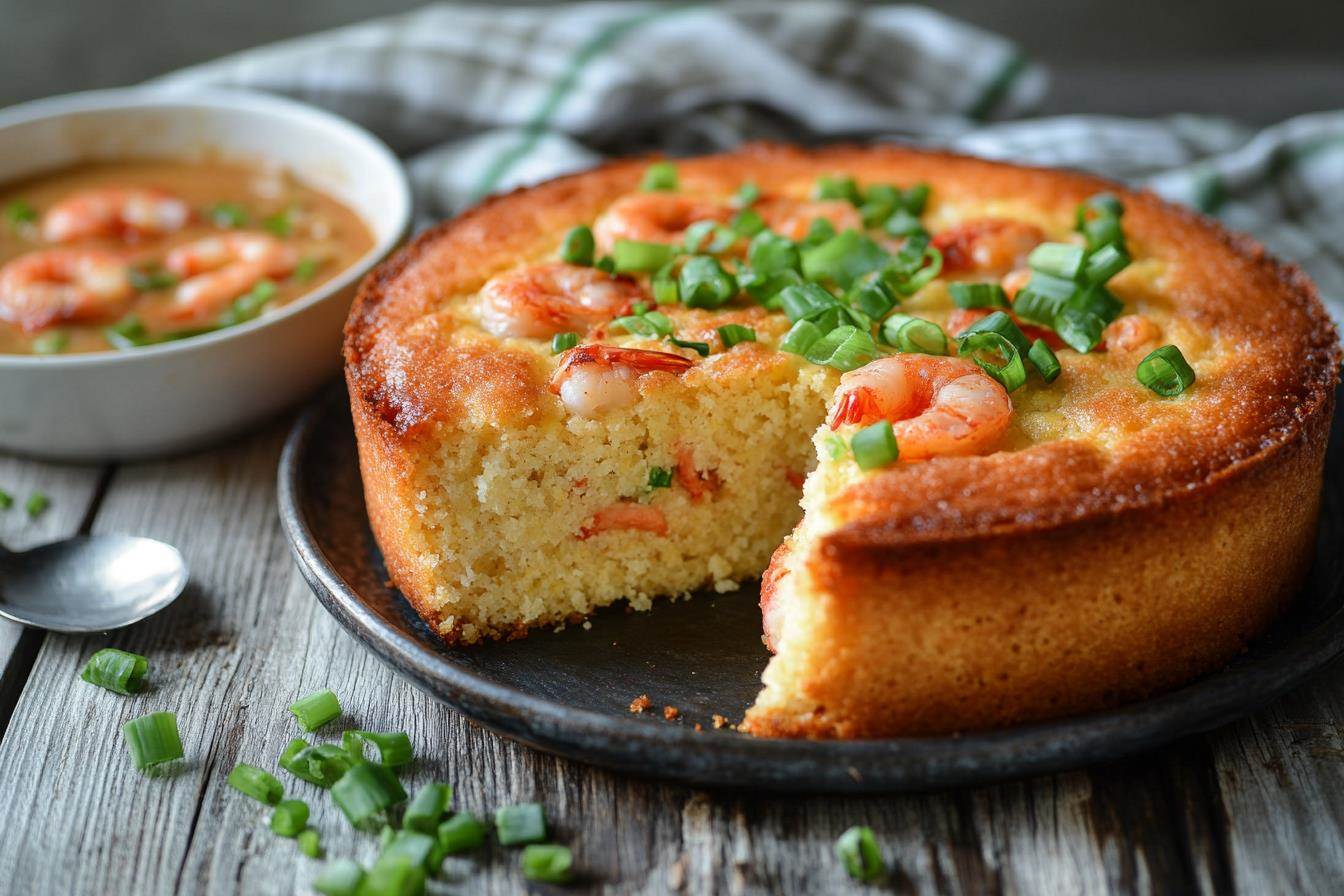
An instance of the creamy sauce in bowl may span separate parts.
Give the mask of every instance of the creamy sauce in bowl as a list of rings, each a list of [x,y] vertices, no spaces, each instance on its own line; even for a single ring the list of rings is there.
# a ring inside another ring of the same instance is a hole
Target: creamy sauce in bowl
[[[308,294],[358,261],[375,243],[368,225],[343,203],[309,186],[280,166],[218,160],[194,161],[149,159],[77,165],[0,188],[0,354],[66,354],[137,348],[190,337],[246,322]]]

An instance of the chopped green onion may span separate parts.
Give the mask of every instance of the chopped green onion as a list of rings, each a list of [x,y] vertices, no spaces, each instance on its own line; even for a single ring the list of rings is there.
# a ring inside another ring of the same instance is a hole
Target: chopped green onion
[[[669,336],[673,331],[673,324],[662,312],[650,311],[641,313],[621,317],[612,321],[612,326],[621,328],[632,334],[655,338]]]
[[[156,265],[149,266],[132,266],[127,273],[132,288],[138,292],[149,292],[170,289],[178,284],[179,279],[175,274]]]
[[[538,803],[523,803],[499,808],[495,814],[495,822],[498,839],[501,844],[506,846],[540,842],[546,839],[546,825],[543,807]]]
[[[885,223],[894,212],[900,209],[902,200],[901,192],[890,184],[876,184],[868,187],[859,211],[866,228],[876,228]]]
[[[805,356],[812,345],[819,341],[823,335],[820,329],[814,324],[807,320],[798,320],[786,334],[779,344],[780,351]]]
[[[1083,247],[1068,243],[1047,243],[1038,244],[1027,257],[1028,266],[1033,270],[1063,279],[1072,280],[1076,279],[1082,269],[1085,252]]]
[[[823,443],[831,460],[838,461],[848,456],[849,449],[843,438],[834,434],[828,434],[825,438]]]
[[[1053,327],[1056,317],[1064,304],[1076,291],[1076,284],[1071,281],[1035,272],[1026,284],[1016,295],[1012,304],[1014,314],[1020,319],[1043,326]]]
[[[795,242],[770,231],[763,231],[752,239],[748,249],[748,263],[753,270],[760,274],[775,274],[787,271],[801,271],[801,257]]]
[[[836,235],[836,230],[834,226],[827,218],[816,218],[810,224],[807,233],[799,243],[800,248],[804,249],[814,247],[826,242]]]
[[[948,290],[956,307],[965,309],[984,308],[1007,308],[1009,304],[1006,294],[998,283],[966,283],[956,282],[948,284]]]
[[[300,800],[282,800],[277,804],[270,821],[271,830],[279,836],[291,838],[297,837],[306,827],[309,815],[309,809],[306,803]]]
[[[44,493],[40,491],[35,491],[30,495],[25,504],[25,511],[30,518],[36,518],[48,509],[51,503],[50,498]]]
[[[1026,380],[1025,366],[1017,349],[1011,341],[1000,333],[991,331],[974,332],[959,341],[959,355],[970,358],[988,374],[1011,392],[1022,386]]]
[[[221,326],[233,326],[256,318],[270,301],[275,297],[277,290],[276,284],[268,279],[262,279],[250,291],[239,297],[219,319]]]
[[[425,892],[426,873],[423,867],[414,865],[406,859],[395,856],[385,861],[376,862],[365,877],[358,891],[358,896],[422,896]]]
[[[885,222],[884,228],[888,234],[897,237],[905,237],[917,235],[928,236],[927,232],[923,226],[918,216],[904,209],[897,209]]]
[[[668,244],[629,240],[618,240],[614,243],[612,258],[615,272],[621,273],[632,272],[651,272],[656,271],[673,260],[677,252],[677,247]]]
[[[1195,373],[1179,349],[1174,345],[1165,345],[1154,350],[1139,363],[1135,374],[1139,382],[1160,396],[1172,397],[1180,394],[1196,381]]]
[[[572,866],[572,853],[567,847],[551,844],[533,844],[525,847],[520,856],[520,865],[526,879],[551,883],[565,883],[570,879]]]
[[[365,877],[365,872],[358,863],[351,859],[343,858],[328,863],[312,883],[313,889],[324,896],[356,896]]]
[[[281,767],[301,778],[324,788],[331,786],[347,772],[356,760],[340,747],[334,744],[319,744],[310,746],[300,739],[295,739],[282,756],[280,762]]]
[[[8,492],[0,488],[0,510],[5,510],[10,509],[13,505],[13,496]]]
[[[127,695],[138,693],[143,685],[143,679],[148,669],[147,659],[143,656],[112,648],[104,648],[97,651],[87,662],[80,674],[81,679],[87,682],[120,694]]]
[[[883,321],[880,333],[883,340],[901,352],[934,355],[946,355],[948,351],[946,335],[942,328],[930,321],[902,314],[893,314]]]
[[[1038,338],[1032,344],[1027,354],[1028,359],[1040,374],[1046,383],[1051,383],[1058,377],[1061,371],[1061,366],[1056,355],[1045,341]]]
[[[247,226],[250,218],[248,211],[244,206],[238,203],[224,202],[212,206],[206,211],[206,215],[215,226],[227,229],[237,229]]]
[[[707,357],[710,352],[710,347],[708,343],[699,341],[682,340],[675,337],[668,336],[669,342],[675,346],[696,351],[702,357]]]
[[[314,731],[341,715],[341,707],[337,696],[330,689],[324,689],[303,697],[289,707],[290,711],[297,719],[301,727],[308,732]]]
[[[269,216],[262,221],[262,228],[279,238],[286,238],[291,234],[293,227],[290,209],[286,209]]]
[[[760,213],[749,207],[740,211],[735,215],[730,224],[731,229],[739,236],[747,238],[753,238],[765,230],[767,225]]]
[[[292,274],[292,279],[299,283],[307,283],[313,279],[323,263],[322,259],[315,256],[309,256],[300,260],[296,266]]]
[[[1092,217],[1101,216],[1117,218],[1123,214],[1123,205],[1116,195],[1106,193],[1100,193],[1089,198],[1079,205],[1076,213],[1077,223],[1080,226]]]
[[[573,348],[579,344],[579,334],[571,332],[557,334],[552,338],[551,350],[553,354],[558,354]]]
[[[816,181],[813,191],[813,198],[820,200],[843,200],[848,201],[857,206],[862,203],[863,197],[854,178],[845,176],[822,176]]]
[[[906,210],[915,215],[923,215],[931,190],[929,184],[920,181],[904,191],[902,204]]]
[[[34,354],[43,355],[59,354],[68,347],[70,337],[68,331],[55,328],[34,338],[30,344],[31,349]]]
[[[884,419],[876,422],[856,432],[851,440],[851,449],[857,465],[865,471],[880,468],[896,461],[899,457],[899,450],[891,422]]]
[[[156,712],[129,721],[121,727],[132,760],[136,768],[141,771],[175,760],[183,758],[184,754],[174,712]]]
[[[664,488],[670,488],[672,481],[672,473],[670,469],[658,466],[650,467],[648,478],[648,486],[651,489]]]
[[[589,227],[581,225],[572,228],[565,234],[560,253],[561,259],[570,264],[585,266],[592,266],[595,252],[595,239],[592,231]]]
[[[395,775],[386,767],[365,762],[358,762],[330,788],[332,799],[354,826],[363,827],[378,814],[405,801],[407,794]]]
[[[651,290],[653,298],[656,304],[674,304],[680,302],[680,294],[676,276],[673,270],[674,262],[670,262],[658,271],[651,277]]]
[[[973,323],[956,335],[959,340],[973,334],[983,332],[994,332],[1008,339],[1020,355],[1026,355],[1030,348],[1030,342],[1020,328],[1006,312],[996,311]]]
[[[753,328],[737,324],[727,324],[716,328],[725,350],[737,344],[747,342],[755,342],[757,338],[756,333]]]
[[[614,274],[616,271],[615,259],[610,255],[604,255],[596,259],[593,266],[597,269],[609,274]]]
[[[124,350],[149,344],[153,342],[142,322],[134,315],[128,315],[114,324],[104,328],[103,335],[114,347]]]
[[[322,853],[319,832],[310,828],[301,832],[298,836],[298,845],[301,852],[305,855],[311,858],[319,858]]]
[[[403,820],[403,827],[428,834],[435,831],[451,800],[453,788],[443,783],[431,783],[423,786],[416,794],[406,808]]]
[[[932,246],[928,234],[911,234],[892,259],[883,274],[888,283],[898,294],[908,296],[916,293],[936,277],[941,271],[943,260],[941,252]]]
[[[785,288],[779,295],[781,308],[790,321],[808,320],[816,322],[822,330],[828,330],[839,324],[839,313],[843,306],[836,297],[824,288],[814,283],[805,283],[798,286]]]
[[[852,878],[865,882],[875,881],[887,872],[872,830],[865,826],[855,826],[845,831],[837,840],[834,847],[836,855],[846,871]]]
[[[814,281],[829,281],[842,288],[847,288],[856,280],[868,273],[881,270],[887,266],[893,257],[872,239],[855,230],[846,230],[820,244],[802,251],[802,273],[806,279]]]
[[[1089,250],[1096,250],[1107,245],[1124,246],[1125,242],[1122,226],[1118,218],[1107,216],[1103,216],[1087,221],[1081,228]]]
[[[244,794],[265,804],[276,805],[283,796],[283,786],[279,780],[261,768],[245,763],[238,763],[228,776],[226,783]]]
[[[1081,353],[1088,353],[1100,342],[1106,325],[1115,319],[1123,308],[1123,304],[1103,287],[1093,286],[1076,293],[1063,304],[1055,318],[1054,327],[1060,338],[1068,345]]]
[[[899,302],[899,298],[878,272],[873,272],[855,281],[847,292],[845,298],[849,305],[873,319],[880,319],[887,315]]]
[[[389,861],[405,861],[414,866],[425,867],[437,844],[435,837],[415,830],[402,830],[395,833],[391,839],[384,847],[377,861],[380,864]]]
[[[673,164],[665,162],[651,164],[645,171],[640,187],[643,192],[666,192],[678,190],[679,181],[677,169]]]
[[[700,254],[689,259],[683,264],[679,277],[679,290],[681,302],[687,306],[711,309],[718,308],[730,301],[737,293],[737,281],[724,269],[715,257]]]
[[[446,853],[456,853],[477,847],[485,842],[487,828],[478,818],[466,813],[457,813],[439,825],[437,831],[438,842]]]
[[[1097,285],[1103,284],[1130,264],[1131,258],[1123,248],[1114,244],[1108,244],[1099,247],[1090,253],[1085,264],[1083,275],[1087,283]]]
[[[396,833],[396,829],[390,824],[385,823],[381,828],[379,834],[380,849],[385,849],[392,841]]]
[[[348,730],[343,734],[342,747],[356,761],[364,759],[363,744],[369,744],[377,748],[379,755],[379,763],[386,767],[397,767],[410,762],[413,757],[413,750],[408,735],[403,732],[382,733],[353,730]]]
[[[39,217],[37,210],[30,204],[23,200],[13,200],[5,206],[4,214],[7,222],[12,229],[17,229],[23,225],[35,223]]]
[[[712,220],[702,220],[693,223],[685,229],[683,236],[683,248],[689,253],[695,253],[706,251],[706,247],[715,235],[720,226],[719,222]]]
[[[811,345],[805,354],[806,359],[817,364],[843,371],[855,370],[871,362],[877,355],[876,345],[870,334],[851,325],[844,325],[835,328]]]
[[[754,182],[748,181],[741,185],[732,200],[732,204],[739,208],[745,208],[754,205],[760,198],[761,192],[758,186]]]
[[[322,774],[311,772],[308,756],[304,756],[305,751],[310,749],[310,745],[301,738],[294,738],[282,753],[278,761],[279,766],[299,778],[322,787],[329,787],[334,782],[326,780]]]

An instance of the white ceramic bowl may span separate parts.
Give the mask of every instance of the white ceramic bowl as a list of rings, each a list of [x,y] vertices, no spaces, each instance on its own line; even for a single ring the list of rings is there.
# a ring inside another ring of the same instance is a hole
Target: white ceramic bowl
[[[192,157],[214,153],[223,158],[277,161],[310,185],[341,200],[361,216],[374,235],[375,246],[344,273],[284,307],[244,324],[187,340],[131,350],[62,356],[0,355],[0,450],[71,461],[129,459],[175,452],[209,443],[289,407],[315,390],[338,370],[341,329],[358,281],[403,238],[411,220],[411,196],[404,171],[391,152],[368,132],[337,116],[291,100],[243,92],[138,88],[82,93],[33,102],[0,112],[0,184],[84,161],[139,157]]]

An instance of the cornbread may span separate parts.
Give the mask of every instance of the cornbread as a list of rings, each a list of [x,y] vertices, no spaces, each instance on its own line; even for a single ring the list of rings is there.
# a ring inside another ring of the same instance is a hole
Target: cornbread
[[[1060,374],[1052,383],[1033,373],[1010,393],[1011,418],[986,448],[920,458],[912,430],[898,460],[862,470],[854,439],[863,426],[836,417],[841,371],[780,349],[792,321],[741,294],[718,309],[657,303],[678,340],[610,325],[632,307],[574,329],[580,345],[559,352],[545,336],[502,331],[490,287],[516,271],[553,262],[574,225],[593,225],[603,253],[613,204],[638,194],[648,161],[620,162],[493,200],[431,230],[365,280],[346,328],[346,371],[371,522],[395,583],[446,642],[466,644],[574,621],[620,599],[637,609],[708,586],[723,592],[761,574],[766,641],[775,653],[743,728],[757,735],[853,738],[969,730],[1096,709],[1174,686],[1225,663],[1266,627],[1292,596],[1310,559],[1339,349],[1334,332],[1307,279],[1212,222],[1097,178],[890,147],[801,150],[761,145],[726,155],[677,162],[677,193],[722,222],[737,190],[750,181],[766,201],[806,201],[820,176],[850,176],[859,184],[929,185],[921,222],[943,251],[941,274],[904,297],[896,310],[962,333],[968,309],[955,307],[950,283],[1009,280],[1023,265],[1002,234],[1034,234],[1023,245],[1079,242],[1077,208],[1098,192],[1118,195],[1130,264],[1104,284],[1124,307],[1106,342],[1085,353],[1056,345]],[[628,405],[593,412],[593,392],[565,391],[565,375],[614,368],[637,356],[656,366],[625,372]],[[1176,345],[1195,377],[1182,393],[1164,398],[1136,379],[1136,367],[1158,344]],[[620,277],[619,300],[635,287],[653,303],[649,274]],[[718,327],[749,326],[755,338],[727,347]],[[1012,222],[997,238],[982,222]],[[731,269],[740,246],[722,252]]]

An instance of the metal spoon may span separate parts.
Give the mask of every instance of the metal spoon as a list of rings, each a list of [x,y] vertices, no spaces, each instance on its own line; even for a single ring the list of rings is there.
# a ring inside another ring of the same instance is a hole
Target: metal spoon
[[[186,563],[177,548],[151,538],[102,534],[76,536],[21,552],[0,547],[0,616],[23,624],[64,633],[87,633],[119,628],[137,622],[166,607],[182,593],[188,578]]]

